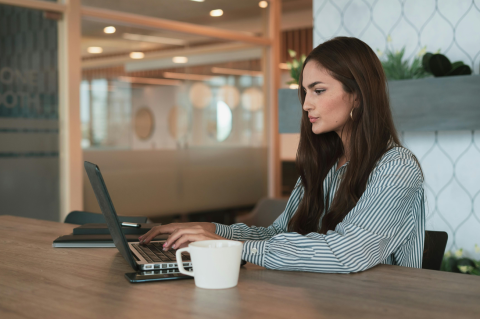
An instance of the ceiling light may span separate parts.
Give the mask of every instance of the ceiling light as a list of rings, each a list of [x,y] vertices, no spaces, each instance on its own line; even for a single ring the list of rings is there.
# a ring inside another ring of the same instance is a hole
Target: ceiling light
[[[188,62],[188,58],[187,57],[177,56],[178,57],[173,57],[172,61],[175,63],[186,63]]]
[[[98,54],[103,52],[103,49],[100,47],[88,47],[87,51],[89,52],[87,53]]]
[[[129,56],[131,57],[129,58],[136,59],[143,59],[144,57],[144,53],[142,52],[131,52]]]
[[[214,10],[210,11],[210,15],[213,17],[218,17],[223,15],[223,10],[219,9]]]
[[[124,39],[138,41],[157,43],[163,44],[180,45],[185,45],[186,41],[178,39],[169,38],[154,36],[135,34],[128,33],[124,33],[122,36]]]
[[[190,1],[199,2],[204,2],[204,0],[192,0]]]
[[[262,8],[267,8],[268,6],[268,2],[266,1],[260,1],[259,3],[259,7]]]
[[[104,28],[104,33],[108,34],[112,34],[116,32],[116,28],[113,26],[109,26]]]

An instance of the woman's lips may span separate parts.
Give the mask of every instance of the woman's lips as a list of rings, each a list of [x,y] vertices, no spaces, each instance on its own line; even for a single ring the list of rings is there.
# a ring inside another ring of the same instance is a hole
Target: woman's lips
[[[311,123],[313,123],[317,121],[318,119],[318,117],[310,117],[309,115],[309,119]]]

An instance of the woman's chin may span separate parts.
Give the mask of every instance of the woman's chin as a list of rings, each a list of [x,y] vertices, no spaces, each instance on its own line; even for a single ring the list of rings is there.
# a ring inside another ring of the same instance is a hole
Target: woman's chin
[[[312,127],[312,132],[317,135],[320,134],[324,133],[324,130],[321,129],[317,127],[313,126]]]

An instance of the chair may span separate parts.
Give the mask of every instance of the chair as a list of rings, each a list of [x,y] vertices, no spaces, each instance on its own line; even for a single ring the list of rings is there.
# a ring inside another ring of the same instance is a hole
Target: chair
[[[267,227],[271,225],[275,220],[285,209],[288,199],[263,198],[257,203],[251,213],[246,215],[237,217],[236,220],[237,223],[244,223],[249,226],[254,225],[258,227]]]
[[[423,256],[422,269],[440,270],[443,259],[448,238],[448,233],[441,231],[425,231],[425,239]]]
[[[67,216],[64,221],[64,223],[76,224],[81,225],[89,223],[106,223],[105,217],[101,214],[82,211],[71,211]],[[119,222],[142,223],[147,223],[147,217],[133,216],[134,217],[122,216],[118,216]]]

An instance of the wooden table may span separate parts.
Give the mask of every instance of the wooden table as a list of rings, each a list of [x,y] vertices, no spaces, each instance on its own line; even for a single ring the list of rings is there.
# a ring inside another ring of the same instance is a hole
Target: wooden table
[[[70,233],[74,225],[2,215],[0,219],[0,318],[218,318],[437,318],[480,318],[480,277],[468,275],[387,265],[379,265],[364,272],[351,274],[334,274],[276,271],[248,264],[241,270],[238,287],[222,290],[207,290],[195,287],[193,280],[132,284],[124,278],[124,273],[133,271],[115,248],[52,248],[52,241],[59,236]]]

